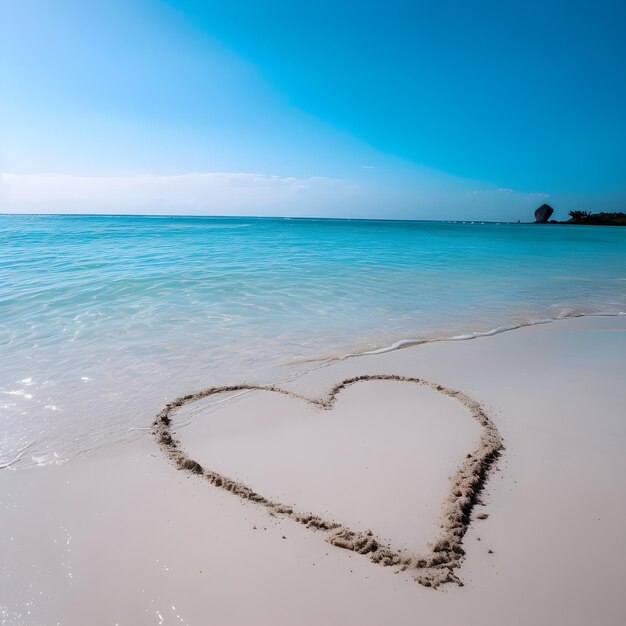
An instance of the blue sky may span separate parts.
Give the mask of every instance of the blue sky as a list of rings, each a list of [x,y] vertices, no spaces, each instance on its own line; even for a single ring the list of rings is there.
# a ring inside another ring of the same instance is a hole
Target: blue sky
[[[0,0],[0,173],[0,211],[156,212],[266,214],[461,219],[524,219],[540,202],[549,201],[563,216],[570,208],[626,209],[626,40],[621,32],[626,21],[626,4],[620,1],[432,2],[264,2],[196,0],[158,1]]]

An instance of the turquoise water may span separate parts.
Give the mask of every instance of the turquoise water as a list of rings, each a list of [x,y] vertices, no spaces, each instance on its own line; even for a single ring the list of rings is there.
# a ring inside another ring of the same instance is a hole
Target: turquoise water
[[[220,218],[69,216],[4,216],[0,216],[0,424],[0,466],[58,463],[88,449],[141,434],[167,399],[210,384],[279,381],[317,365],[310,360],[387,348],[397,342],[471,336],[518,325],[579,314],[618,314],[626,312],[626,228],[505,224]]]

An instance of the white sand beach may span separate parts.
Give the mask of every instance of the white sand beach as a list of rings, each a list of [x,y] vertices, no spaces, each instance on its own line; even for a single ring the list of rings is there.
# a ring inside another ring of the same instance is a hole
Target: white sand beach
[[[478,402],[503,439],[505,449],[491,471],[462,543],[465,554],[455,573],[463,584],[447,583],[434,590],[415,582],[415,569],[376,564],[367,556],[328,543],[329,531],[316,530],[209,483],[204,476],[177,469],[149,432],[141,439],[88,452],[63,465],[0,471],[2,582],[0,589],[0,623],[34,625],[221,625],[263,624],[284,625],[408,624],[488,626],[546,624],[617,626],[626,623],[626,536],[622,528],[626,507],[626,418],[626,316],[567,319],[472,340],[424,344],[379,355],[350,358],[325,366],[280,387],[310,399],[324,398],[336,383],[357,376],[386,375],[417,378],[460,392]],[[212,397],[185,406],[173,415],[171,429],[186,454],[207,469],[240,481],[268,499],[375,536],[402,554],[423,553],[439,531],[441,510],[450,490],[450,477],[478,443],[483,429],[465,405],[432,387],[391,380],[371,380],[346,387],[327,410],[296,397],[255,390],[215,406]]]

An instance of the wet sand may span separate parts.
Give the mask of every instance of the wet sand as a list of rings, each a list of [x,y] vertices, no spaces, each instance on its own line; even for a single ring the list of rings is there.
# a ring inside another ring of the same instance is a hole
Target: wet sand
[[[280,388],[290,394],[254,390],[213,409],[207,406],[214,394],[162,411],[155,432],[138,441],[86,454],[63,466],[0,472],[2,576],[0,614],[7,624],[383,624],[625,624],[626,540],[622,528],[626,505],[625,415],[626,317],[566,320],[470,341],[423,345],[380,355],[349,359],[318,370]],[[448,505],[468,494],[454,495],[460,467],[480,448],[486,425],[482,415],[504,441],[505,451],[485,468],[486,484],[450,518]],[[434,567],[452,574],[450,580],[435,590],[419,584],[421,564],[415,558],[451,551],[460,558]],[[450,544],[438,552],[432,547],[451,528],[461,553]],[[362,380],[337,389],[340,382],[363,376],[404,377],[412,380]],[[227,477],[260,497],[243,497],[238,488],[224,489]],[[176,469],[190,459],[200,463],[203,472]],[[173,450],[164,433],[180,442]],[[349,545],[356,538],[367,551]],[[376,550],[365,538],[375,536]]]

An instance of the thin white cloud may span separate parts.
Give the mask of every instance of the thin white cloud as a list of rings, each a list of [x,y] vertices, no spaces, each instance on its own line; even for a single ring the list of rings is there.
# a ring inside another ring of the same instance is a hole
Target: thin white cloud
[[[406,175],[394,181],[349,180],[317,176],[303,177],[282,176],[254,173],[200,172],[172,175],[141,174],[126,176],[81,176],[65,174],[0,174],[0,213],[72,213],[297,216],[429,219],[517,220],[527,218],[546,195],[526,193],[488,186],[476,189],[475,182],[417,171],[415,176]]]
[[[332,199],[338,200],[354,192],[355,186],[347,181],[323,177],[300,178],[250,173],[197,172],[178,175],[160,175],[144,174],[128,176],[78,176],[63,174],[0,174],[0,211],[13,213],[36,212],[67,212],[90,213],[100,212],[129,213],[137,212],[166,213],[242,214],[299,212],[325,205]]]

